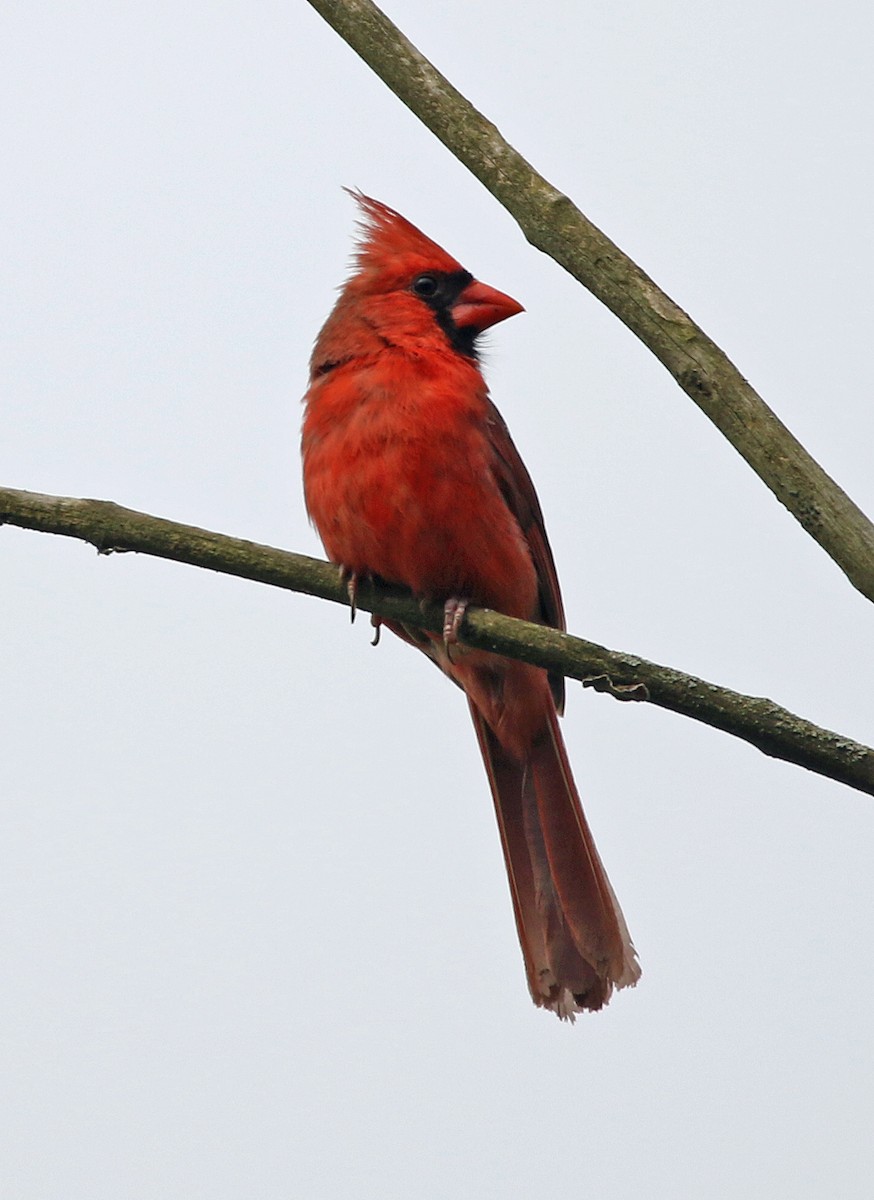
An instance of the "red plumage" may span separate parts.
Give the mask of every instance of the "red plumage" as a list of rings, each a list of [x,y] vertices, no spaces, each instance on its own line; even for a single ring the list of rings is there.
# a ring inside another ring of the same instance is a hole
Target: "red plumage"
[[[476,359],[475,338],[486,328],[522,310],[516,301],[474,280],[459,263],[391,208],[356,194],[365,219],[355,267],[315,344],[303,426],[302,449],[306,506],[329,555],[352,581],[372,575],[447,606],[445,638],[392,624],[393,631],[425,652],[466,692],[495,803],[520,940],[533,1001],[565,1017],[606,1004],[614,988],[635,984],[640,972],[625,923],[601,863],[580,804],[557,721],[563,702],[563,680],[535,667],[464,647],[454,636],[466,602],[564,629],[564,618],[556,572],[535,490],[503,421],[492,403]]]

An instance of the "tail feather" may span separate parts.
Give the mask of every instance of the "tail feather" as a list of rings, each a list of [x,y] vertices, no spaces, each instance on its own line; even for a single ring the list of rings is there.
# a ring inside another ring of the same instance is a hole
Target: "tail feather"
[[[545,727],[534,741],[526,760],[521,763],[504,748],[477,708],[471,703],[471,713],[492,791],[530,991],[535,1003],[573,1021],[575,1012],[600,1009],[609,999],[614,989],[636,984],[640,970],[622,913],[601,862],[579,800],[553,706]]]
[[[507,871],[517,928],[531,994],[537,1004],[544,1004],[549,996],[549,954],[547,944],[547,929],[537,897],[542,888],[535,882],[534,865],[529,848],[529,836],[526,830],[526,804],[523,795],[523,779],[518,764],[507,756],[480,713],[471,702],[470,709],[492,792]]]

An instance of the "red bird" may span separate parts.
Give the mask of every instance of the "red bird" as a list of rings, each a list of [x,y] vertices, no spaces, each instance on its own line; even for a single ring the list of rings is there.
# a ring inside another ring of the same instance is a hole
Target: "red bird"
[[[523,310],[515,300],[475,280],[459,263],[389,206],[356,193],[364,218],[355,267],[315,344],[302,433],[304,487],[308,511],[328,554],[348,580],[352,602],[357,579],[371,577],[410,588],[415,595],[445,605],[444,637],[391,623],[392,631],[426,652],[466,694],[493,795],[529,987],[535,1003],[571,1020],[576,1011],[601,1009],[616,989],[635,984],[641,974],[628,931],[582,810],[556,717],[563,707],[563,679],[534,666],[465,647],[456,639],[467,603],[564,629],[564,614],[554,562],[534,487],[501,417],[491,401],[477,361],[476,338],[489,327]]]

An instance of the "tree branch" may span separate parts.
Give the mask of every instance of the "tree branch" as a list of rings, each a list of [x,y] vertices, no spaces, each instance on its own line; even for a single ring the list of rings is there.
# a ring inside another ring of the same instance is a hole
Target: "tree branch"
[[[543,666],[623,699],[640,699],[698,720],[749,742],[768,755],[791,762],[874,796],[874,749],[814,725],[766,699],[742,695],[672,669],[544,627],[512,619],[484,609],[470,609],[459,636],[464,643]],[[349,599],[336,567],[319,560],[151,516],[105,501],[43,495],[0,487],[0,523],[76,538],[93,544],[101,554],[131,550],[346,604]],[[422,606],[403,590],[361,583],[357,597],[358,608],[438,633],[443,627],[443,610],[437,605]]]
[[[558,190],[543,178],[404,36],[372,0],[308,0],[316,10],[432,132],[469,169],[515,218],[527,239],[561,265],[608,307],[652,352],[778,498],[869,600],[874,600],[874,525],[784,426],[718,346],[648,276]]]

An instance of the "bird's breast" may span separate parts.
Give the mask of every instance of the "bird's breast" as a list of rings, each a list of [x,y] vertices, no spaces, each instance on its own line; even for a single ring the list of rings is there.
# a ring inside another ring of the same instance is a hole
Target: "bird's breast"
[[[394,365],[394,369],[342,369],[316,382],[310,392],[303,433],[304,481],[308,510],[332,559],[359,574],[373,574],[436,600],[457,595],[517,616],[531,616],[536,605],[536,578],[527,543],[497,484],[487,426],[487,393],[476,366],[460,359],[451,372],[420,369],[423,364]]]

